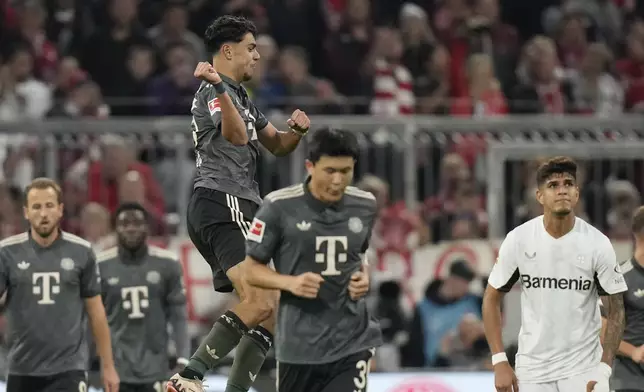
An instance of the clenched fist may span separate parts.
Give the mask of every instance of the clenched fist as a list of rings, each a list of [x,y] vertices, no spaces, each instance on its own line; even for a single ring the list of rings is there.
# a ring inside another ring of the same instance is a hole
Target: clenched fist
[[[309,129],[310,125],[310,120],[304,111],[297,109],[293,113],[287,122],[287,125],[295,132],[301,135],[303,135],[307,133]]]
[[[316,298],[321,284],[324,280],[321,275],[312,272],[308,272],[297,276],[293,278],[292,282],[288,288],[288,291],[297,296],[305,298]]]
[[[199,62],[194,72],[194,76],[200,80],[208,82],[212,84],[216,84],[221,82],[222,80],[220,76],[215,69],[210,63],[206,62]]]

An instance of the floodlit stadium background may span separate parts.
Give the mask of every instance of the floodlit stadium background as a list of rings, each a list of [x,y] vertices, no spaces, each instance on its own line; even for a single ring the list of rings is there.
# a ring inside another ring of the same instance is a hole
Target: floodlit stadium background
[[[469,287],[473,296],[480,295],[501,240],[509,229],[540,213],[534,197],[534,171],[541,158],[565,154],[579,159],[582,197],[578,213],[611,237],[620,260],[630,256],[629,215],[641,202],[644,180],[644,2],[632,0],[543,0],[527,2],[504,0],[283,0],[174,1],[154,0],[62,0],[58,1],[0,0],[0,238],[25,230],[21,209],[21,190],[34,176],[50,176],[64,184],[66,214],[63,228],[84,237],[101,249],[114,244],[108,215],[121,200],[141,200],[152,210],[154,243],[177,252],[185,270],[192,339],[196,343],[234,298],[213,294],[209,270],[185,235],[184,219],[194,168],[189,113],[197,81],[191,76],[196,62],[207,58],[200,36],[211,19],[225,13],[247,14],[259,25],[258,46],[262,58],[253,81],[246,85],[255,103],[280,128],[295,107],[307,111],[315,127],[328,126],[350,129],[358,135],[361,149],[355,180],[376,193],[385,205],[372,241],[372,293],[368,299],[382,319],[387,342],[374,361],[368,392],[493,392],[488,352],[470,349],[483,333],[477,318],[460,314],[448,328],[435,327],[444,318],[420,313],[428,284],[447,277],[454,262],[465,261],[477,275]],[[263,194],[303,179],[306,142],[291,156],[278,159],[264,154],[257,177]],[[520,314],[516,290],[508,295],[504,310],[507,351],[514,350]],[[274,361],[269,358],[255,388],[259,392],[274,391]],[[217,391],[228,369],[223,367],[207,382]],[[0,367],[6,366],[6,351],[1,350]],[[109,180],[108,172],[119,173],[117,181]]]

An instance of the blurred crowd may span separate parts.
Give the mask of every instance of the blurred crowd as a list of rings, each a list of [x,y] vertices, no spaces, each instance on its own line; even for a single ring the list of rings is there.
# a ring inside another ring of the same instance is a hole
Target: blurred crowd
[[[240,14],[253,19],[258,27],[257,46],[262,57],[253,80],[246,85],[255,104],[268,115],[301,109],[312,115],[370,114],[378,118],[417,114],[477,118],[515,114],[618,116],[622,113],[644,113],[644,1],[627,0],[339,0],[0,0],[0,123],[19,124],[30,120],[63,119],[102,120],[123,117],[187,116],[198,82],[192,75],[196,63],[210,58],[200,37],[212,19],[222,14]],[[73,129],[67,135],[55,135],[55,154],[46,158],[35,135],[0,134],[0,238],[23,230],[21,189],[55,161],[57,177],[63,183],[66,213],[63,227],[91,241],[98,249],[113,244],[110,214],[120,202],[140,201],[151,212],[153,234],[162,239],[175,232],[183,212],[182,201],[190,191],[194,165],[189,146],[177,147],[154,136],[73,134]],[[487,238],[486,200],[485,136],[458,134],[418,155],[419,209],[410,210],[389,182],[397,176],[363,168],[357,185],[376,194],[381,214],[372,241],[377,260],[393,253],[407,260],[419,246],[443,241]],[[467,290],[473,281],[482,280],[463,262],[454,263],[447,278],[431,282],[413,315],[404,315],[396,305],[401,289],[395,281],[382,283],[377,291],[377,307],[388,342],[381,367],[391,369],[401,366],[453,366],[477,368],[489,367],[480,318],[479,298]],[[640,204],[644,183],[644,161],[610,161],[597,159],[580,162],[579,182],[583,191],[577,213],[614,238],[627,239],[630,212]],[[534,173],[540,160],[510,164],[506,169],[507,209],[505,226],[509,228],[541,214],[535,195]]]

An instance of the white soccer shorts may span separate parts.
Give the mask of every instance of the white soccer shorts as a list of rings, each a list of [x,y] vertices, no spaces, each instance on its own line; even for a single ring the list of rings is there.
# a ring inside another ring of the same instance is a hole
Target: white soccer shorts
[[[590,370],[590,371],[561,380],[551,382],[531,384],[529,383],[521,383],[519,380],[519,388],[520,392],[585,392],[587,383],[591,380],[595,370]]]

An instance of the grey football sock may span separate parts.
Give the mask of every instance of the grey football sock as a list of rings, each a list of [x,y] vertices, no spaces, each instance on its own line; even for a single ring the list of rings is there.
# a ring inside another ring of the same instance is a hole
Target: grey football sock
[[[209,370],[217,366],[222,359],[239,344],[241,337],[249,330],[242,321],[232,312],[228,311],[217,320],[209,333],[190,360],[187,366],[180,374],[183,377],[191,379],[197,378],[202,379],[205,373]]]
[[[269,331],[260,326],[252,330],[242,338],[236,351],[234,361],[225,392],[247,392],[252,385],[265,360],[266,355],[272,344],[273,336]]]

